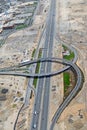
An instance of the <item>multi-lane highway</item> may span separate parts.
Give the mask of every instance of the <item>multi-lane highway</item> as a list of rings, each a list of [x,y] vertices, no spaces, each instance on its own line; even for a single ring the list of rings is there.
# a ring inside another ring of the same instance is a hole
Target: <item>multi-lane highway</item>
[[[37,90],[37,94],[36,96],[34,108],[33,112],[33,116],[31,126],[31,128],[29,129],[34,130],[32,129],[36,130],[34,129],[39,130],[39,129],[43,130],[47,130],[47,125],[48,113],[49,99],[50,83],[50,79],[49,77],[47,78],[40,78],[38,81]],[[54,12],[55,14],[54,10],[55,12],[55,1],[51,0],[51,3],[49,12],[47,21],[46,26],[46,35],[45,39],[44,48],[46,48],[42,53],[42,57],[44,58],[48,57],[52,55],[53,40],[54,34],[54,25],[55,17]],[[47,73],[51,71],[51,63],[42,63],[40,69],[40,73],[47,72]],[[36,111],[36,115],[35,113]]]
[[[47,77],[45,80],[44,87],[44,91],[42,105],[42,109],[40,121],[40,130],[48,130],[49,128],[48,123],[49,113],[48,115],[49,111],[49,104],[50,90],[51,86],[50,88],[50,77]],[[48,23],[50,23],[50,29],[48,29],[49,33],[48,41],[49,39],[48,44],[48,57],[52,57],[53,45],[54,33],[55,29],[54,31],[55,27],[54,29],[55,25],[55,13],[56,5],[55,7],[56,3],[56,0],[52,1],[54,0],[51,0],[50,13],[50,17]],[[47,64],[46,72],[49,73],[51,70],[51,64],[49,61]]]

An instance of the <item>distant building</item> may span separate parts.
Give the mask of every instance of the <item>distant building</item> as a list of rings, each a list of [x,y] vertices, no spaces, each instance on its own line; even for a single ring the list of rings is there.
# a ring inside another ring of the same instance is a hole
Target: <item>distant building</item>
[[[66,55],[69,56],[70,54],[71,53],[67,50],[68,51],[64,51],[63,54],[65,57]]]
[[[5,24],[3,26],[3,30],[8,29],[13,29],[14,27],[14,25],[10,23]]]
[[[33,5],[35,1],[29,1],[31,2],[26,2],[19,5],[17,6],[20,8],[22,8],[26,6]]]
[[[25,24],[25,19],[21,19],[19,20],[14,20],[11,22],[15,25],[18,25]]]
[[[33,15],[31,14],[33,13],[25,13],[27,14],[22,14],[15,16],[20,19],[27,18]]]

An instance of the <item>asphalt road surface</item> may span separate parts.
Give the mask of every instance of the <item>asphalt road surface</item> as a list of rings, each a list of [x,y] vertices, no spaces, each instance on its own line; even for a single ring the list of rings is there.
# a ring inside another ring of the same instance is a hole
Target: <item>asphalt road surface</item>
[[[31,130],[47,130],[48,126],[48,112],[49,102],[50,86],[50,77],[46,77],[48,78],[40,78],[38,81],[37,90],[37,94],[35,99],[35,103],[33,113],[31,128]],[[45,39],[44,48],[48,48],[44,50],[42,56],[43,58],[50,57],[52,56],[53,42],[54,34],[55,18],[55,2],[56,2],[55,0],[51,0],[51,3],[48,17],[46,25],[46,35]],[[47,73],[51,71],[51,62],[47,62],[49,63],[42,63],[40,67],[40,73],[47,72]],[[36,111],[36,115],[35,113]]]

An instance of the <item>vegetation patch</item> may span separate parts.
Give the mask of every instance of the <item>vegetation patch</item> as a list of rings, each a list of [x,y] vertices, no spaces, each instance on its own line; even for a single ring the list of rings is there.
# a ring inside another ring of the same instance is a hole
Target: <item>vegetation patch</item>
[[[67,96],[70,92],[72,89],[74,85],[72,82],[72,78],[71,78],[73,74],[72,75],[71,70],[69,70],[63,73],[64,87],[64,97],[68,97]],[[72,51],[68,49],[69,48],[63,45],[63,50],[64,50],[63,54],[63,58],[70,61],[73,60],[75,55],[74,56],[74,52],[72,52]]]
[[[69,72],[65,72],[63,73],[64,85],[64,94],[66,92],[69,87],[70,83],[70,73]]]
[[[32,58],[33,58],[36,50],[35,47],[32,53]]]
[[[38,78],[34,78],[33,83],[34,87],[36,88]]]
[[[62,46],[64,50],[65,51],[69,49],[64,45],[62,45]]]
[[[17,105],[18,104],[13,104],[13,107],[14,109]]]
[[[74,53],[75,52],[70,51],[67,47],[63,45],[64,52],[67,53],[65,52],[69,51],[69,55],[63,55],[63,58],[67,60],[73,60],[75,56]]]
[[[70,50],[70,55],[66,55],[62,57],[65,59],[70,60],[74,59],[74,52],[71,52]]]
[[[39,73],[40,66],[40,62],[38,62],[36,66],[36,68],[35,73]],[[36,89],[36,87],[38,78],[34,78],[33,84]],[[42,52],[41,48],[39,51],[38,58],[41,58]]]
[[[16,30],[18,30],[28,27],[25,23],[24,25],[20,25],[16,26]]]

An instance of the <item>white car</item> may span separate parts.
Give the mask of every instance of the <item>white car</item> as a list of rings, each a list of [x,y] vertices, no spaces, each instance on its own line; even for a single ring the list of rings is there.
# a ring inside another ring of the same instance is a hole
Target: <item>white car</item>
[[[36,115],[37,113],[35,110],[34,114]]]
[[[34,124],[33,128],[36,128],[36,124]]]

